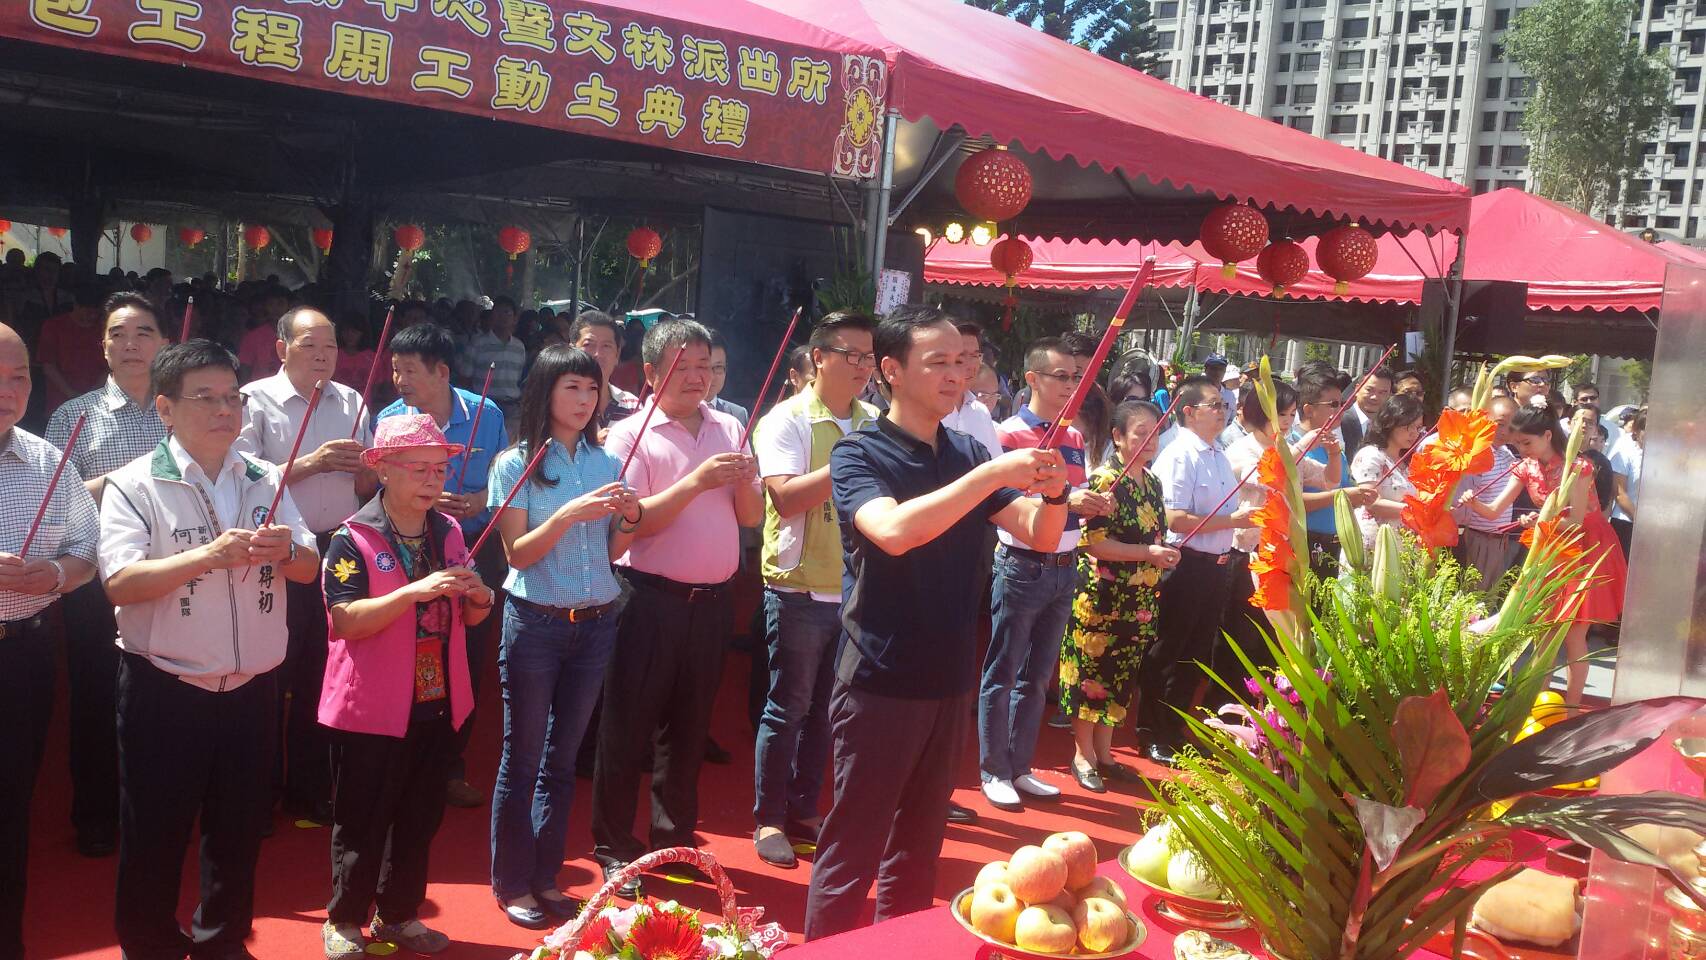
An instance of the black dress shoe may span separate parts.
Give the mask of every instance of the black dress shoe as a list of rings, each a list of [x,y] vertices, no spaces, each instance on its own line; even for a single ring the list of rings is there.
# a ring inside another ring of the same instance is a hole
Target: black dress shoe
[[[948,811],[947,819],[949,823],[962,824],[968,824],[977,823],[980,814],[971,809],[950,801]]]
[[[637,901],[641,895],[642,889],[640,877],[636,876],[616,889],[615,895],[624,899],[632,901]],[[603,863],[602,870],[606,883],[629,864],[622,862]]]
[[[1123,783],[1141,783],[1141,776],[1129,766],[1116,762],[1098,765],[1098,772],[1104,780]]]
[[[584,902],[576,898],[564,896],[556,899],[540,896],[536,894],[535,898],[545,913],[558,920],[570,920],[578,916],[584,907]]]
[[[1074,775],[1079,785],[1090,792],[1099,794],[1107,792],[1107,788],[1098,771],[1095,767],[1081,767],[1075,761],[1072,765]]]
[[[798,866],[798,860],[786,833],[775,833],[760,837],[755,830],[754,840],[756,852],[761,860],[773,866],[784,869],[792,869]]]
[[[1152,761],[1163,766],[1172,767],[1176,764],[1176,756],[1174,747],[1160,743],[1150,744],[1144,753]]]
[[[506,917],[511,923],[523,928],[535,930],[543,929],[551,925],[551,918],[544,910],[537,906],[531,907],[514,904],[500,899],[499,903]]]

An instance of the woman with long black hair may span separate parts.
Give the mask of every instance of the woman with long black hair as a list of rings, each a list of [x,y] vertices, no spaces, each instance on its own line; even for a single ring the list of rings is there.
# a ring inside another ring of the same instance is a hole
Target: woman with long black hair
[[[510,564],[499,663],[505,710],[504,738],[492,812],[492,888],[510,921],[535,930],[577,913],[579,905],[559,891],[556,878],[563,861],[575,776],[575,759],[614,648],[619,588],[610,561],[624,552],[643,511],[636,494],[619,480],[617,459],[599,446],[595,418],[605,385],[596,359],[574,346],[554,345],[542,350],[527,377],[519,404],[518,443],[496,458],[488,491],[494,508],[517,486],[526,463],[543,447],[549,451],[507,507],[494,518]]]
[[[1366,548],[1372,548],[1375,535],[1380,526],[1399,524],[1406,497],[1415,493],[1415,486],[1409,481],[1406,459],[1423,432],[1423,403],[1410,394],[1397,393],[1389,397],[1370,421],[1361,446],[1350,463],[1353,482],[1363,485],[1378,484],[1375,502],[1356,508],[1355,512]]]
[[[1580,597],[1563,644],[1568,673],[1565,703],[1570,710],[1579,708],[1587,676],[1586,637],[1590,623],[1613,623],[1620,620],[1627,568],[1624,553],[1595,493],[1591,463],[1580,457],[1570,468],[1579,473],[1559,525],[1580,536],[1578,544],[1586,553],[1576,577],[1562,593],[1560,604],[1566,607]],[[1461,496],[1459,504],[1490,520],[1501,515],[1525,489],[1536,504],[1542,504],[1561,485],[1564,474],[1565,436],[1552,409],[1530,407],[1518,411],[1510,421],[1517,453],[1522,456],[1500,496],[1491,503],[1481,503],[1470,493]],[[1532,526],[1538,514],[1530,513],[1523,518],[1524,526]]]

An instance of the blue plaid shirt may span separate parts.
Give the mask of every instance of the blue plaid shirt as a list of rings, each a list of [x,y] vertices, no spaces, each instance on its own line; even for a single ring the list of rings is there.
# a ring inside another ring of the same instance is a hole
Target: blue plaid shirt
[[[511,568],[503,586],[513,595],[538,604],[568,608],[604,604],[616,599],[620,589],[612,570],[608,547],[611,521],[608,517],[572,525],[542,559],[523,569]],[[556,480],[551,487],[528,480],[517,493],[509,509],[526,511],[528,529],[536,528],[569,501],[616,480],[619,466],[614,457],[602,448],[590,445],[583,437],[578,443],[572,461],[561,443],[552,442],[536,473]],[[489,506],[495,509],[516,485],[531,453],[514,446],[497,455],[488,492]]]

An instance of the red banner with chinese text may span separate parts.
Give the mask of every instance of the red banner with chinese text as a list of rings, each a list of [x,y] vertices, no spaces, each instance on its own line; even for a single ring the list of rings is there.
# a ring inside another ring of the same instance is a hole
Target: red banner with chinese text
[[[85,51],[179,65],[662,147],[697,154],[850,177],[873,175],[888,73],[874,51],[821,49],[786,39],[790,21],[764,23],[781,35],[755,36],[627,9],[617,4],[546,2],[541,0],[8,0],[0,5],[0,35]]]

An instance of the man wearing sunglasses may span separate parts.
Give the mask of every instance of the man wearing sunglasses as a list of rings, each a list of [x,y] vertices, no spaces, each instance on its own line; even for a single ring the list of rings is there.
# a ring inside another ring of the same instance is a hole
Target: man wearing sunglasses
[[[371,438],[358,391],[333,380],[339,351],[336,330],[328,316],[312,307],[295,307],[279,317],[275,350],[283,364],[278,372],[245,385],[241,390],[248,403],[235,449],[282,468],[287,464],[317,383],[325,384],[308,422],[290,478],[291,493],[323,556],[338,526],[378,490],[376,477],[361,464],[361,451]],[[285,763],[284,806],[293,816],[331,823],[331,778],[329,744],[315,716],[327,657],[327,617],[322,587],[316,582],[286,585],[289,646],[279,684],[290,695],[282,725]]]
[[[769,686],[755,744],[755,843],[760,860],[785,869],[797,866],[793,842],[816,843],[819,824],[818,800],[830,753],[829,706],[842,596],[843,557],[839,526],[831,503],[830,450],[844,436],[868,425],[877,415],[875,408],[857,399],[875,370],[874,319],[862,313],[836,312],[825,316],[812,331],[809,343],[814,380],[761,418],[753,435],[759,473],[767,493],[762,556],[769,655]]]

